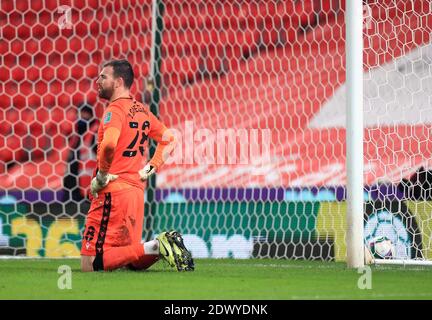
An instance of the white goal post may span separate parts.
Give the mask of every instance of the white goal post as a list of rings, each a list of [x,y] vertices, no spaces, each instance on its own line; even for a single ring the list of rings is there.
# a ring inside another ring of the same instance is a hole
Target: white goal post
[[[347,116],[346,125],[346,132],[347,190],[347,266],[353,268],[359,268],[364,266],[363,213],[363,188],[364,184],[363,179],[363,89],[363,0],[355,0],[353,1],[347,1],[346,14],[346,76],[347,98],[346,112]]]

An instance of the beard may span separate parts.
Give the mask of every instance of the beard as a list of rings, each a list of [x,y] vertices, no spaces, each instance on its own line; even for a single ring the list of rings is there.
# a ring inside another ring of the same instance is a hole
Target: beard
[[[113,94],[114,88],[112,87],[110,88],[100,88],[100,90],[98,90],[98,94],[100,98],[110,100]]]

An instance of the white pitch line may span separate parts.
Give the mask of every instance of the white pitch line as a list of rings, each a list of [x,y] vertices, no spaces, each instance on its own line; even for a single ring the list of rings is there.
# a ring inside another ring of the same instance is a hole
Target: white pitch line
[[[410,298],[427,297],[432,298],[432,293],[427,293],[405,294],[376,294],[372,293],[370,294],[365,294],[360,297],[354,298],[349,298],[348,300],[354,299],[366,300],[364,299],[378,298],[376,299],[383,298]],[[300,299],[300,300],[304,299],[308,300],[309,299],[316,299],[320,300],[325,299],[347,299],[347,295],[318,295],[310,296],[304,295],[306,296],[291,296],[288,298],[293,299]]]

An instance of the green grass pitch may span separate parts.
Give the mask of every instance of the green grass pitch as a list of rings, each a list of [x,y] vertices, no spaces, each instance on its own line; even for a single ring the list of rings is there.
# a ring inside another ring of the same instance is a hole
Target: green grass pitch
[[[170,269],[160,262],[148,270],[139,272],[120,270],[112,272],[82,273],[79,268],[80,264],[78,259],[14,259],[12,260],[0,260],[0,299],[135,299],[158,300],[184,299],[189,300],[214,300],[248,299],[252,300],[269,299],[275,300],[306,299],[432,299],[432,268],[416,267],[375,266],[371,268],[372,280],[372,288],[362,290],[358,288],[359,277],[363,276],[355,269],[348,269],[344,263],[261,259],[238,260],[230,259],[196,259],[196,271],[179,273]],[[72,289],[58,289],[58,280],[60,276],[57,269],[62,265],[69,265],[72,271]]]

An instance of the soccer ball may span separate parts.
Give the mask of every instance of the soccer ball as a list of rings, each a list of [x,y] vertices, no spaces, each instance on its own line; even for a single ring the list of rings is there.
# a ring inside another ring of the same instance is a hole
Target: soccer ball
[[[373,239],[369,242],[369,250],[371,255],[376,259],[390,259],[394,258],[395,254],[395,249],[393,243],[388,238],[384,236],[380,236]]]

